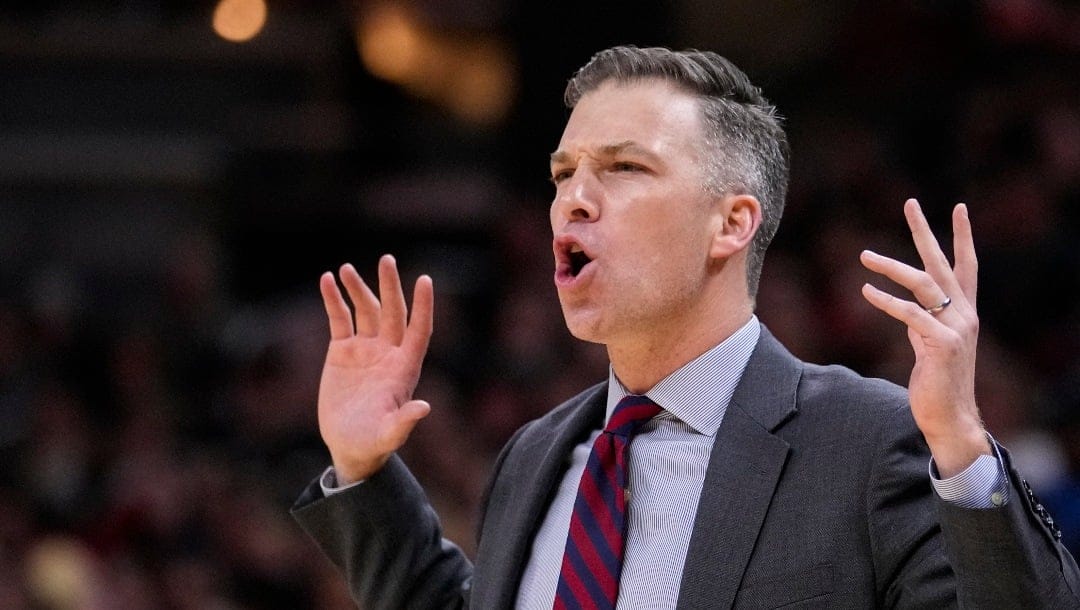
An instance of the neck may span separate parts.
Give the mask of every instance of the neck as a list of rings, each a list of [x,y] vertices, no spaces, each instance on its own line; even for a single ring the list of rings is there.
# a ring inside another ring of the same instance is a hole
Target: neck
[[[660,381],[678,369],[731,336],[749,320],[753,312],[752,304],[747,302],[718,315],[698,318],[702,323],[689,327],[684,327],[673,332],[664,331],[649,333],[645,336],[617,343],[609,343],[607,347],[609,358],[616,376],[629,392],[643,395]]]

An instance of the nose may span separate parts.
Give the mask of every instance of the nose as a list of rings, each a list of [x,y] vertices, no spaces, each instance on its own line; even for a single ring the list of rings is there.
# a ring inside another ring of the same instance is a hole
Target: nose
[[[582,166],[571,177],[564,180],[557,188],[556,195],[551,208],[551,220],[554,228],[570,222],[594,222],[599,219],[601,191],[599,182],[592,173]]]

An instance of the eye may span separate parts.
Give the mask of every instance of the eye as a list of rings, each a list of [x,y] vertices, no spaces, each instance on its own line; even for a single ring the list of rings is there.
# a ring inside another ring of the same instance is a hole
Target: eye
[[[645,171],[645,168],[634,163],[622,161],[612,163],[613,170],[617,172],[640,172]]]
[[[558,185],[563,181],[573,176],[574,170],[571,168],[564,168],[552,172],[552,175],[550,179],[554,184]]]

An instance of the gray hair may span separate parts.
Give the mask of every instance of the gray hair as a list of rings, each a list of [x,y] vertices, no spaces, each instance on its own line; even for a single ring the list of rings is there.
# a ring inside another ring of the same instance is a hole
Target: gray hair
[[[632,46],[618,46],[597,53],[569,80],[564,97],[567,107],[572,109],[584,95],[611,79],[622,83],[654,78],[668,81],[700,98],[705,128],[704,139],[707,161],[705,189],[716,194],[748,194],[758,198],[762,208],[762,223],[753,239],[747,261],[747,285],[751,298],[756,295],[765,253],[777,230],[782,215],[788,182],[790,149],[781,119],[775,108],[741,70],[724,57],[712,52],[692,50],[675,51],[665,48],[639,48]]]

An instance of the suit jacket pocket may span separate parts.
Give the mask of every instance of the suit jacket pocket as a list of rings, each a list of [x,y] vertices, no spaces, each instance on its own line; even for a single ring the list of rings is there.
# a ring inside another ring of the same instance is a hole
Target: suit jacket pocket
[[[787,610],[819,608],[827,608],[830,594],[833,588],[833,565],[824,562],[804,571],[772,576],[762,579],[756,579],[741,588],[733,606],[740,609],[772,609],[783,608]]]

